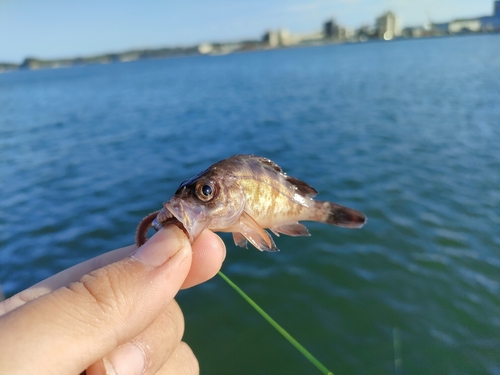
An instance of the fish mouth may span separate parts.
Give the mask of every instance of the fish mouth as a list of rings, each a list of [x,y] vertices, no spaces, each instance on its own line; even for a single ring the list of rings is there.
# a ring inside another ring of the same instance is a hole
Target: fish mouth
[[[201,233],[205,229],[209,227],[211,220],[206,213],[206,209],[198,204],[190,204],[174,198],[173,198],[164,204],[164,208],[168,210],[183,226],[189,237],[190,242],[193,243]]]

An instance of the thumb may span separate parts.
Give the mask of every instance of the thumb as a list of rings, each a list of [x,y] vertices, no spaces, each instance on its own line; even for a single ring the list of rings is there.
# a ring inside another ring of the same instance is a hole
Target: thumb
[[[174,297],[184,281],[189,271],[191,263],[191,247],[183,232],[174,225],[161,230],[156,234],[132,256],[94,271],[82,277],[81,280],[31,301],[3,316],[0,320],[0,331],[2,335],[0,342],[0,373],[19,374],[33,373],[35,363],[36,374],[58,374],[79,373],[96,361],[120,345],[136,336],[151,324]]]

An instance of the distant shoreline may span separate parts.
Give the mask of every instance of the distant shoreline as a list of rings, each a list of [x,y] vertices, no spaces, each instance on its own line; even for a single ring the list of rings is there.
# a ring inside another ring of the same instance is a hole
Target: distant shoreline
[[[115,53],[109,53],[91,56],[57,59],[40,59],[33,57],[28,57],[20,64],[0,62],[0,73],[21,70],[31,70],[64,68],[96,64],[107,64],[112,63],[151,59],[158,59],[178,57],[201,56],[207,55],[212,56],[221,55],[239,52],[280,49],[293,47],[326,45],[335,44],[352,44],[363,43],[369,41],[379,41],[383,42],[398,41],[416,39],[424,39],[440,37],[450,37],[470,35],[499,34],[497,32],[478,32],[474,33],[461,33],[445,35],[431,35],[419,37],[399,37],[386,41],[375,38],[352,40],[340,40],[324,38],[320,40],[309,41],[288,45],[270,46],[269,43],[262,41],[245,41],[233,43],[215,43],[203,44],[187,47],[171,47],[151,49],[141,49]]]

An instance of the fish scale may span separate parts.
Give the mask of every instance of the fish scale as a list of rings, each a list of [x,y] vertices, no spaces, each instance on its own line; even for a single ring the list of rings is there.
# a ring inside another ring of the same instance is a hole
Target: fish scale
[[[246,209],[261,225],[268,227],[290,217],[299,217],[305,206],[300,204],[294,200],[292,194],[286,194],[288,189],[285,188],[283,184],[260,182],[253,180],[243,180],[238,183],[245,189],[247,198]]]

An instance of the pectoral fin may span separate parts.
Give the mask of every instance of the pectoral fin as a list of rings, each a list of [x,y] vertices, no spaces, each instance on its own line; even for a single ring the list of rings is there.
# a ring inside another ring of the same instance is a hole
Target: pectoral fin
[[[239,234],[243,236],[253,245],[260,251],[269,251],[273,252],[278,250],[272,238],[250,215],[245,212],[244,211],[240,217],[240,221],[238,226],[238,230]],[[240,235],[235,237],[233,232],[233,239],[238,240],[237,245],[239,245],[240,241]]]
[[[303,225],[297,222],[295,223],[277,226],[270,228],[275,234],[280,233],[291,236],[310,236],[310,235],[307,228]]]

